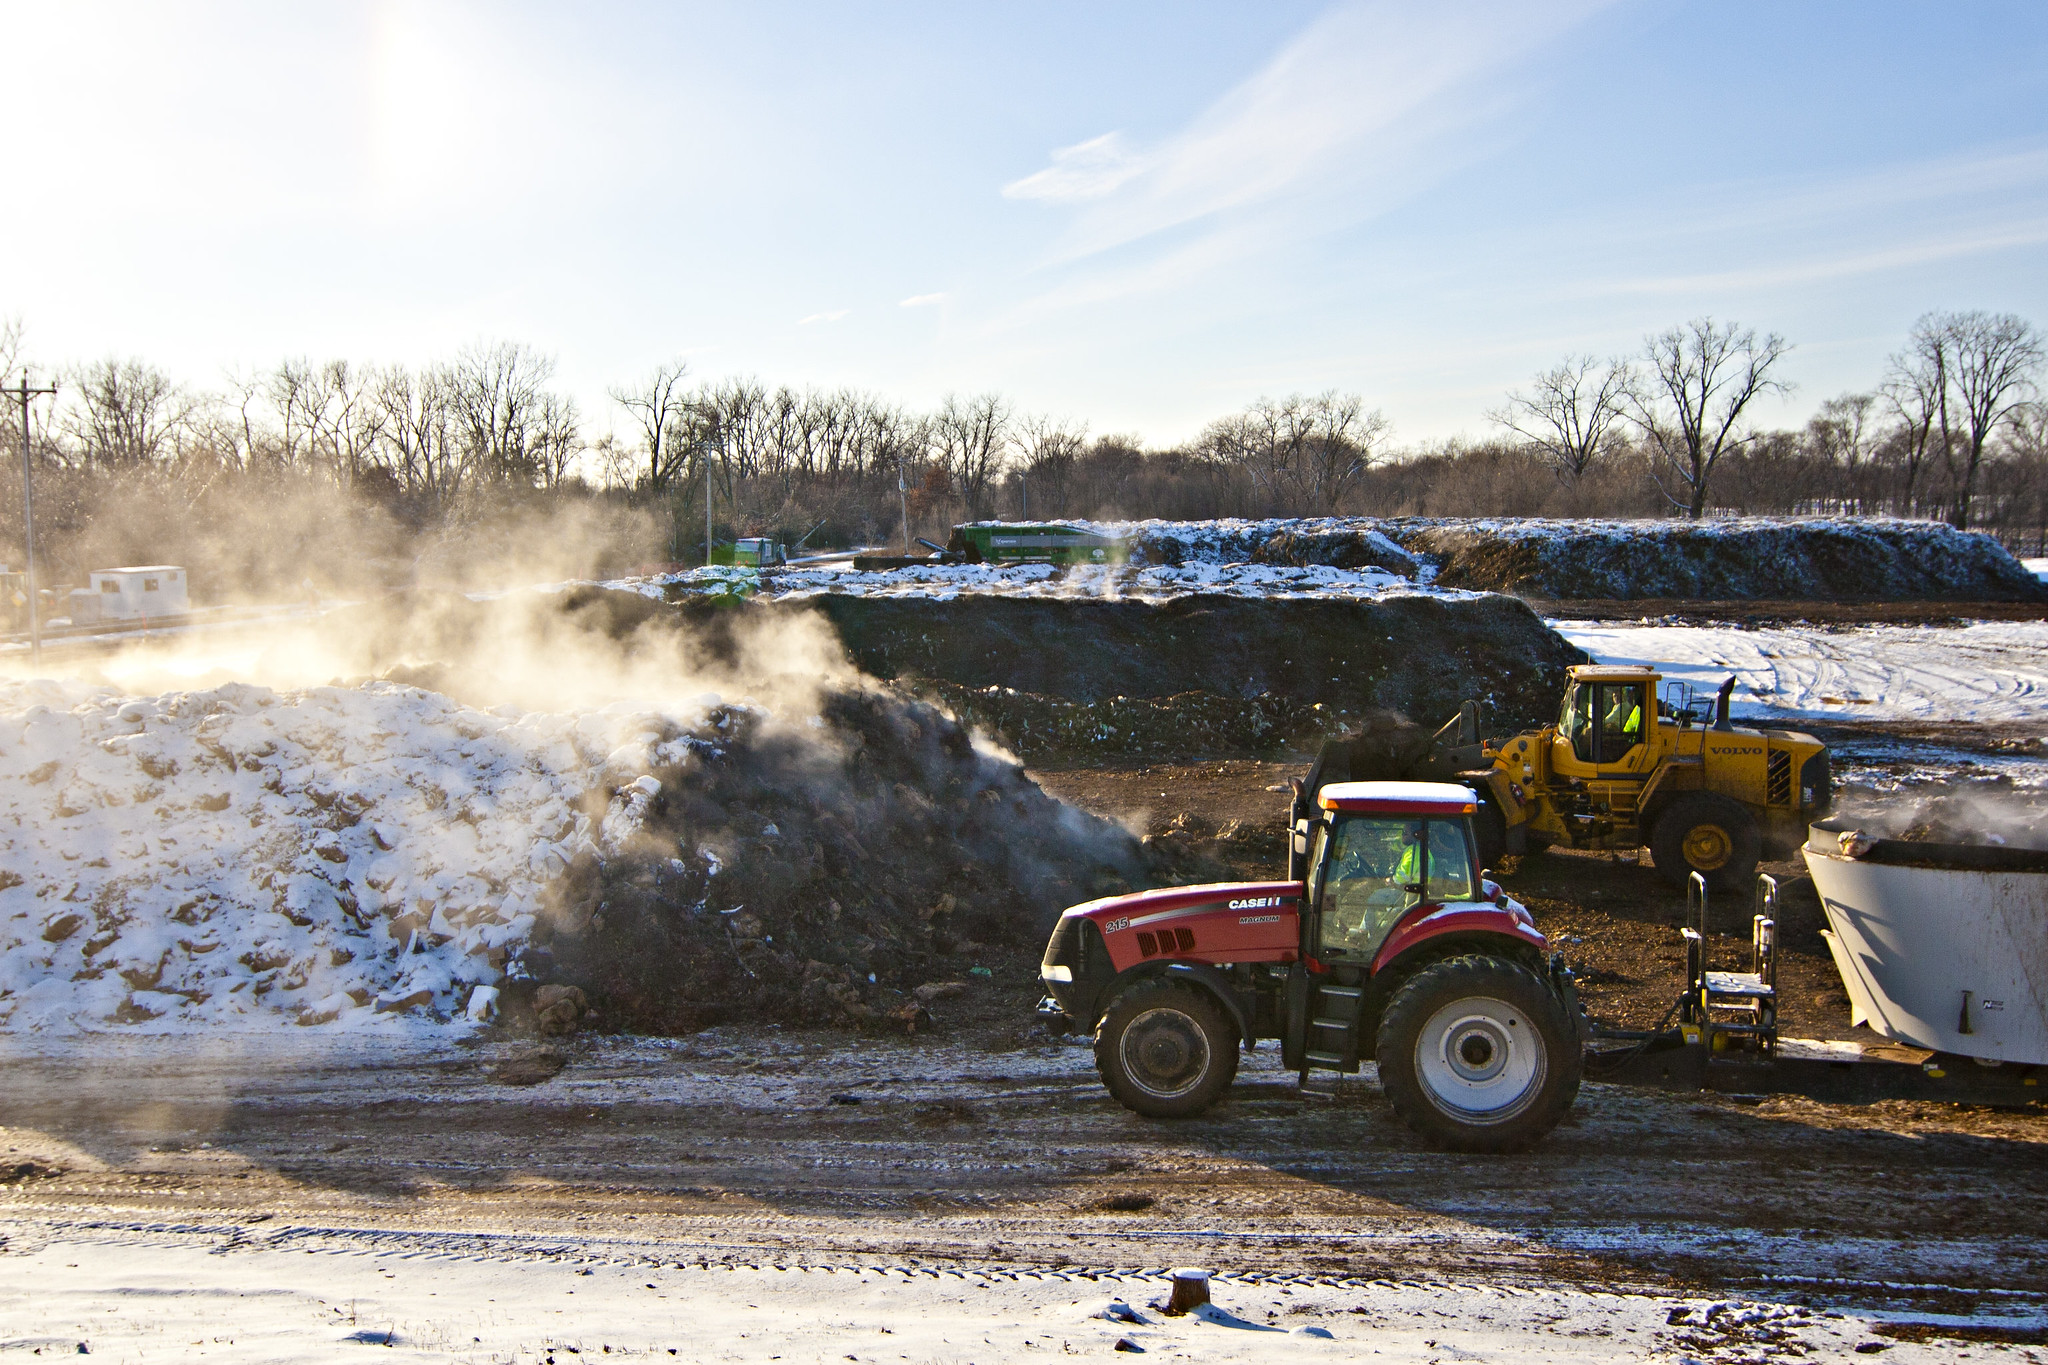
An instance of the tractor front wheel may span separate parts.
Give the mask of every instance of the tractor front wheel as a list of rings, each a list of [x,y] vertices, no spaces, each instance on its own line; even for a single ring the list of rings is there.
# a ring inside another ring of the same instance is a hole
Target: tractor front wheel
[[[1419,971],[1396,990],[1383,1015],[1375,1045],[1380,1081],[1397,1114],[1413,1129],[1435,1144],[1467,1152],[1506,1152],[1526,1149],[1551,1131],[1572,1107],[1582,1075],[1582,1056],[1576,1029],[1555,993],[1532,971],[1514,962],[1488,956],[1465,956],[1435,963]]]
[[[1097,1031],[1095,1051],[1099,1072],[1112,1095],[1129,1110],[1153,1119],[1194,1117],[1215,1102],[1234,1080],[1238,1061],[1238,1031],[1219,1003],[1201,988],[1162,981],[1140,983],[1120,995],[1105,1015]]]
[[[1658,817],[1651,831],[1650,847],[1655,870],[1671,885],[1683,888],[1692,872],[1700,873],[1712,889],[1719,891],[1741,891],[1753,882],[1762,847],[1757,824],[1747,809],[1728,797],[1708,792],[1694,792],[1677,797]]]

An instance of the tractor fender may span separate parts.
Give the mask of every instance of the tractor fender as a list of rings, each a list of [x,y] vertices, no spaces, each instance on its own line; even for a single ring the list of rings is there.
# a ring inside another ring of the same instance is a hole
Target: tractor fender
[[[1102,994],[1098,1018],[1107,1012],[1113,1001],[1134,982],[1156,978],[1189,983],[1213,996],[1229,1014],[1246,1046],[1252,1046],[1256,1041],[1250,1018],[1229,979],[1219,968],[1207,964],[1178,961],[1142,964],[1120,975],[1109,989]]]
[[[1499,905],[1462,903],[1419,906],[1394,927],[1376,956],[1372,971],[1375,978],[1419,947],[1456,935],[1461,938],[1488,940],[1514,956],[1531,959],[1540,966],[1548,958],[1549,943],[1524,910],[1520,915]]]

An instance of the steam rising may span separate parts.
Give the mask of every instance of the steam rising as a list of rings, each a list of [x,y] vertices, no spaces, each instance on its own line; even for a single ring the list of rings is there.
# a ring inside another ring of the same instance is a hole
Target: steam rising
[[[1061,806],[941,712],[864,683],[821,617],[737,610],[691,630],[659,602],[582,588],[482,600],[412,592],[313,618],[77,655],[73,678],[0,684],[0,980],[0,1019],[16,1029],[128,1026],[156,1030],[275,1020],[347,1028],[452,1016],[551,979],[586,987],[610,1021],[642,1028],[689,1028],[746,1009],[817,1021],[921,1017],[913,987],[965,969],[958,960],[1036,938],[1057,906],[1147,877],[1137,843],[1121,830]]]

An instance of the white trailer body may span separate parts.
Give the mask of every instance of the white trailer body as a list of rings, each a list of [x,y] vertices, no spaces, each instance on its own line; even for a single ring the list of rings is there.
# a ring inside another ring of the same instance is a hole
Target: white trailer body
[[[1824,934],[1852,1004],[1852,1020],[1900,1042],[1934,1051],[2008,1063],[2048,1064],[2048,871],[1985,869],[1863,860],[1836,846],[1837,831],[1818,826],[1803,852],[1830,927]]]
[[[101,619],[107,621],[140,621],[187,615],[190,610],[187,576],[181,566],[136,566],[90,572],[91,591],[98,594]]]

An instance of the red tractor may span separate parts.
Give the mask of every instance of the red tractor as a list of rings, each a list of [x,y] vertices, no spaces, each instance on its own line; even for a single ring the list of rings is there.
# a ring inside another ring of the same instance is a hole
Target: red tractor
[[[1466,786],[1436,782],[1345,782],[1295,790],[1289,880],[1162,889],[1087,903],[1065,910],[1043,957],[1041,1017],[1056,1031],[1093,1032],[1098,1069],[1113,1096],[1138,1114],[1160,1118],[1192,1117],[1214,1104],[1235,1078],[1239,1045],[1277,1037],[1287,1067],[1352,1072],[1370,1055],[1397,1114],[1428,1139],[1459,1150],[1520,1150],[1546,1135],[1570,1109],[1581,1079],[1585,1025],[1570,973],[1523,908],[1481,873],[1471,824],[1479,799]]]

